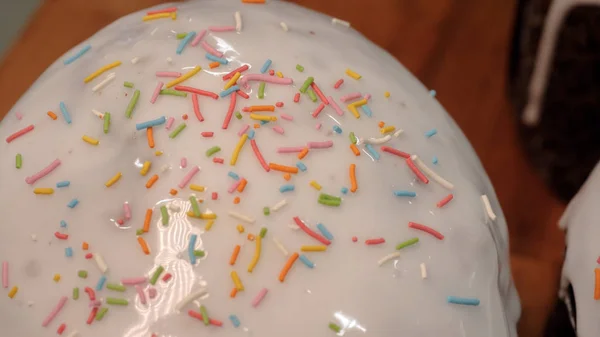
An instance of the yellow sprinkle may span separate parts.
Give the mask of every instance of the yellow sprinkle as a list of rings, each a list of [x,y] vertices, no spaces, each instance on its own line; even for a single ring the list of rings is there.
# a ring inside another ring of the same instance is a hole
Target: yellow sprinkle
[[[232,78],[228,81],[224,87],[225,91],[226,90],[228,89],[236,83],[241,75],[241,73],[240,72],[236,72]]]
[[[44,194],[48,195],[53,194],[54,190],[53,188],[35,188],[34,191],[35,194]]]
[[[347,106],[347,107],[353,115],[356,118],[360,118],[360,115],[356,107],[352,104],[351,104]]]
[[[245,229],[243,228],[245,227],[240,224],[239,223],[236,227],[236,229],[237,229],[239,233],[243,233]]]
[[[199,66],[196,66],[195,68],[179,77],[166,84],[166,88],[169,88],[178,84],[190,78],[203,69]]]
[[[111,63],[100,68],[88,76],[84,79],[84,83],[87,83],[91,81],[105,72],[120,65],[121,65],[121,61],[116,61],[112,63]]]
[[[163,153],[163,151],[161,151],[157,150],[156,152],[155,150],[155,156],[161,156]]]
[[[277,121],[277,117],[276,116],[272,116],[255,114],[251,113],[250,116],[250,118],[254,120],[267,121]]]
[[[248,267],[248,272],[252,273],[252,272],[259,260],[261,252],[261,243],[262,239],[261,236],[257,236],[255,241],[256,243],[255,249],[255,253],[251,262]]]
[[[140,172],[141,175],[144,176],[147,174],[151,166],[151,162],[149,161],[145,161]]]
[[[345,73],[349,76],[356,80],[359,80],[362,76],[348,68],[349,69],[346,69]]]
[[[166,18],[172,18],[172,20],[175,20],[177,16],[176,17],[176,12],[172,13],[161,13],[150,15],[145,16],[141,19],[144,21],[149,21],[157,19]]]
[[[277,77],[282,78],[283,78],[283,74],[279,71],[276,72]]]
[[[243,291],[244,289],[244,287],[236,271],[231,271],[231,277],[234,283],[235,287],[238,291]]]
[[[18,290],[18,287],[17,286],[13,286],[9,293],[8,292],[8,297],[12,299],[16,294]]]
[[[230,161],[230,165],[232,165],[232,166],[236,164],[239,154],[246,141],[248,137],[248,135],[247,134],[243,134],[236,146],[233,153]]]
[[[61,275],[59,274],[55,274],[53,278],[53,279],[55,282],[59,282],[61,278]]]
[[[121,178],[122,174],[123,173],[119,172],[116,174],[109,180],[105,183],[105,186],[108,187],[112,186],[114,184]]]
[[[190,189],[196,191],[200,192],[204,192],[205,191],[205,187],[203,186],[192,184],[190,185]]]
[[[327,247],[328,246],[322,245],[316,245],[310,246],[304,245],[306,246],[301,246],[301,251],[306,252],[319,252],[326,251]]]
[[[96,139],[85,135],[82,137],[83,141],[84,141],[92,145],[97,145],[99,144],[99,140]]]
[[[210,220],[206,223],[205,228],[205,230],[208,231],[211,229],[214,224],[215,221],[214,220]]]
[[[390,96],[390,92],[386,91],[385,93],[384,91],[384,96],[387,98],[391,97]]]
[[[188,211],[187,214],[190,217],[206,220],[213,220],[217,218],[217,217],[216,213],[201,213],[200,216],[195,216],[193,212],[194,211]]]
[[[395,131],[395,127],[393,126],[388,126],[381,128],[380,131],[381,134],[385,134],[388,133],[393,132]]]
[[[317,190],[320,191],[322,187],[321,186],[321,185],[317,183],[317,182],[313,180],[313,181],[310,182],[310,186],[311,186]]]
[[[350,104],[353,105],[355,107],[359,107],[368,103],[367,99],[364,98],[360,100],[352,103]]]

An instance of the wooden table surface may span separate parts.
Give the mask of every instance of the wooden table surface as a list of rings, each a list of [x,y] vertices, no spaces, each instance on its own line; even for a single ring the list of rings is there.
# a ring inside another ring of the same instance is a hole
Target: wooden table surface
[[[390,52],[422,81],[428,87],[437,90],[438,98],[461,127],[479,155],[495,187],[508,222],[511,236],[512,270],[523,303],[523,314],[519,327],[521,336],[541,336],[545,319],[555,300],[564,248],[564,238],[555,223],[565,207],[551,195],[525,159],[519,145],[512,109],[505,94],[508,52],[514,9],[514,0],[378,0],[376,6],[368,6],[364,0],[293,0],[302,5],[351,22],[353,27]],[[155,0],[46,0],[35,14],[0,64],[0,118],[4,115],[42,72],[65,51],[121,16],[165,1]]]

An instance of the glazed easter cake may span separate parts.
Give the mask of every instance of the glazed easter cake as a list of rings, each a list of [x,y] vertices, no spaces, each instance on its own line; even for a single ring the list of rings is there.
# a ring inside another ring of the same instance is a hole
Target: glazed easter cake
[[[429,91],[391,56],[342,22],[288,3],[247,4],[236,1],[194,1],[183,4],[162,6],[122,18],[73,49],[52,65],[18,102],[1,123],[0,172],[2,291],[0,306],[3,336],[52,336],[58,332],[67,336],[334,336],[514,336],[520,306],[511,281],[505,221],[491,185],[468,141]]]

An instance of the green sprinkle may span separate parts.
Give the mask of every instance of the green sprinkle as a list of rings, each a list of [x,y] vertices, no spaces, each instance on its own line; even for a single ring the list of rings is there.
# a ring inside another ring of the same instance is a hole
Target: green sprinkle
[[[201,213],[199,205],[195,196],[193,195],[189,197],[189,198],[194,216],[199,217],[200,217]]]
[[[194,255],[197,257],[203,257],[205,256],[205,252],[201,250],[194,250]]]
[[[321,204],[328,206],[340,206],[341,202],[341,201],[325,199],[318,199],[318,202]]]
[[[354,133],[355,132],[350,132],[349,137],[352,144],[356,144],[357,143],[357,139]]]
[[[123,83],[124,87],[130,88],[133,88],[134,86],[135,85],[131,82],[126,81]]]
[[[264,207],[263,210],[263,214],[266,216],[270,215],[270,208],[268,207]]]
[[[120,284],[108,283],[106,286],[106,288],[111,290],[120,292],[124,292],[126,291],[126,287],[125,286]]]
[[[112,305],[128,305],[128,300],[121,298],[117,298],[107,297],[106,299],[106,303]]]
[[[314,80],[314,78],[312,77],[308,77],[303,84],[299,90],[302,93],[306,93],[307,90]]]
[[[163,226],[164,226],[168,225],[169,221],[169,216],[168,211],[165,205],[160,206],[161,216]]]
[[[133,95],[126,109],[126,110],[125,114],[127,118],[131,119],[132,114],[134,109],[136,105],[140,95],[140,91],[139,90],[135,90]]]
[[[396,250],[400,250],[404,248],[414,244],[418,242],[419,242],[419,238],[416,237],[405,241],[401,243],[396,246]]]
[[[298,64],[297,63],[296,68],[299,72],[303,72],[304,71],[304,67],[302,65]]]
[[[177,39],[180,40],[186,37],[188,33],[184,32],[185,33],[177,33],[176,36]]]
[[[106,313],[107,313],[108,309],[107,307],[104,307],[100,308],[96,315],[95,320],[97,321],[101,321]]]
[[[264,97],[264,92],[266,84],[265,82],[261,82],[259,85],[258,93],[258,97],[259,99],[263,99]]]
[[[204,324],[207,326],[210,325],[210,321],[209,318],[208,313],[205,306],[203,305],[201,305],[200,308],[200,312],[202,315]]]
[[[164,270],[164,267],[159,265],[155,271],[154,272],[149,282],[151,285],[155,285],[158,279]]]
[[[19,169],[22,167],[22,156],[21,154],[17,154],[16,157],[16,168]]]
[[[83,270],[79,270],[81,271],[78,271],[78,276],[81,278],[86,279],[88,275],[87,271]]]
[[[329,328],[334,331],[334,332],[339,333],[341,330],[340,326],[339,326],[334,323],[329,323]]]
[[[106,135],[109,131],[110,121],[110,117],[111,117],[109,112],[106,112],[104,115],[104,119],[103,130]]]
[[[235,117],[239,120],[243,119],[242,118],[242,114],[238,111],[235,112]]]
[[[139,229],[137,230],[136,231],[136,235],[139,236],[143,234],[144,233],[143,229]]]
[[[312,102],[316,102],[317,101],[317,97],[315,93],[313,93],[315,92],[309,89],[308,91],[307,89],[307,93]]]
[[[210,148],[206,151],[206,156],[209,157],[216,153],[220,151],[222,149],[218,146],[214,146]]]
[[[179,91],[172,89],[162,89],[160,92],[161,95],[169,95],[183,97],[187,97],[187,93],[185,92]]]
[[[328,194],[322,193],[319,195],[319,199],[328,200],[340,201],[340,203],[342,199],[340,197],[336,197]]]
[[[79,296],[79,289],[78,287],[74,287],[72,292],[72,296],[73,300],[78,300]]]
[[[261,228],[259,236],[262,238],[264,238],[267,232],[267,228],[266,227],[262,227],[264,228]]]
[[[169,134],[169,138],[174,139],[182,130],[186,128],[187,125],[184,123],[181,124]]]

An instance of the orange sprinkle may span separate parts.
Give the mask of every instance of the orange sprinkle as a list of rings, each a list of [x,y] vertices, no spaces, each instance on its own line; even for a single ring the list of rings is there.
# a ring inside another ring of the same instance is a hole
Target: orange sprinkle
[[[238,184],[237,191],[241,193],[242,192],[243,192],[247,184],[247,180],[244,178],[242,178],[239,185]]]
[[[238,204],[240,203],[240,199],[239,197],[235,197],[233,201],[234,204]]]
[[[148,232],[150,227],[150,224],[153,212],[152,209],[147,209],[145,216],[143,227],[143,232]]]
[[[261,111],[265,112],[268,111],[272,112],[275,110],[275,106],[271,105],[258,105],[254,106],[250,106],[247,110],[249,112],[256,112]]]
[[[595,282],[594,299],[596,300],[600,299],[600,268],[595,268],[594,273],[595,271]]]
[[[302,159],[308,154],[309,150],[308,148],[304,148],[298,155],[298,159]]]
[[[51,111],[49,111],[48,110],[47,115],[54,120],[58,119],[57,118],[57,115]]]
[[[351,143],[350,148],[354,154],[356,156],[360,156],[360,152],[356,145]]]
[[[219,67],[220,63],[215,61],[216,62],[211,62],[209,65],[210,69],[213,69]]]
[[[156,175],[154,175],[148,180],[146,184],[146,188],[151,188],[153,185],[158,179],[159,178],[158,175],[154,174]]]
[[[145,255],[149,255],[150,253],[147,243],[144,239],[143,237],[139,236],[137,238],[138,242],[140,245]]]
[[[175,189],[170,189],[170,192],[169,193],[173,196],[177,195],[178,191]]]
[[[378,124],[379,128],[383,128],[385,125],[386,124],[382,121],[381,120]]]
[[[264,4],[265,2],[265,0],[242,0],[242,3],[259,4]]]
[[[283,176],[286,181],[289,181],[291,178],[291,174],[287,173],[286,172]]]
[[[257,123],[253,125],[253,128],[256,129],[260,128],[260,124]]]
[[[153,136],[153,129],[152,127],[148,127],[146,130],[147,139],[148,145],[150,148],[154,148],[155,146],[155,144]]]
[[[183,120],[187,120],[188,119],[188,115],[186,114],[185,113],[182,117]]]
[[[90,245],[86,242],[83,242],[82,245],[82,249],[84,250],[88,250],[89,246]]]
[[[285,279],[287,274],[297,259],[298,259],[299,255],[296,251],[290,257],[286,263],[281,271],[279,277],[279,281],[283,283]]]
[[[235,298],[236,295],[238,290],[237,289],[235,286],[231,291],[230,293],[230,297],[233,298]]]
[[[254,241],[255,237],[255,235],[254,235],[250,233],[249,233],[247,237],[248,240],[250,241]]]
[[[349,173],[350,177],[351,185],[350,191],[354,193],[355,192],[357,191],[358,185],[357,187],[356,174],[356,166],[355,164],[351,164],[349,168]]]
[[[294,173],[294,174],[298,173],[298,168],[296,167],[286,166],[274,163],[269,163],[269,167],[274,170],[284,172],[290,173]]]
[[[240,245],[236,245],[234,248],[234,250],[230,258],[229,264],[233,266],[235,263],[239,254],[241,247]]]

